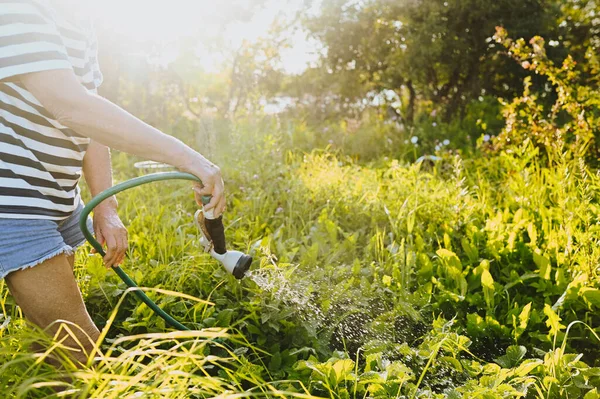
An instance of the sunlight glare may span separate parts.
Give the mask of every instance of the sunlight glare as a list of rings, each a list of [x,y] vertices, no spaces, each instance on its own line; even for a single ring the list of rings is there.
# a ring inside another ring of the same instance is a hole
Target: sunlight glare
[[[53,0],[59,2],[68,3],[70,7],[85,10],[93,15],[99,28],[113,32],[115,36],[134,43],[156,43],[170,49],[162,51],[169,53],[160,55],[160,63],[165,64],[172,58],[179,40],[186,37],[198,37],[203,69],[217,70],[224,57],[218,54],[210,54],[205,43],[218,40],[231,49],[238,48],[244,41],[253,42],[267,35],[275,19],[283,14],[289,17],[301,4],[302,0],[292,0],[285,2],[269,0],[248,20],[239,21],[240,10],[246,9],[256,2],[252,0],[230,0],[219,2],[204,0],[104,0],[100,2],[89,0]],[[300,73],[318,58],[318,46],[315,40],[307,40],[305,32],[299,31],[291,35],[291,47],[282,50],[282,67],[289,73]]]

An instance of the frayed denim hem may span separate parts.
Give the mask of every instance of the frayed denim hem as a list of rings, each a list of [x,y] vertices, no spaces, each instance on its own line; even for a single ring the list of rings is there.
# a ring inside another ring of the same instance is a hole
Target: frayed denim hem
[[[5,272],[0,275],[0,279],[4,278],[9,274],[16,271],[22,270],[36,266],[42,263],[59,255],[65,254],[66,255],[72,255],[74,252],[74,248],[68,245],[66,245],[59,249],[60,250],[55,251],[50,254],[39,259],[11,270]]]
[[[75,251],[87,243],[87,241],[88,240],[84,239],[83,240],[79,242],[72,247],[72,253],[75,253]]]

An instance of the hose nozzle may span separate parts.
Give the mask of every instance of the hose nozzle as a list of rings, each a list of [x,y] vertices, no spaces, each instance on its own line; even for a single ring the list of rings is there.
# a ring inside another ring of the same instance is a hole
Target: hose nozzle
[[[222,215],[215,219],[212,209],[206,212],[200,209],[194,214],[194,221],[201,234],[200,243],[204,248],[213,258],[222,263],[226,270],[230,273],[237,279],[242,279],[252,263],[252,257],[239,251],[227,250],[225,241],[224,228],[222,221]]]

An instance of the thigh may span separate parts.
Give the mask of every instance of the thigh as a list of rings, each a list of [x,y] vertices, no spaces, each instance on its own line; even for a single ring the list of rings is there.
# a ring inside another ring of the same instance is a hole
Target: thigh
[[[78,286],[74,277],[71,264],[67,255],[61,254],[45,261],[33,267],[15,271],[9,274],[5,278],[10,291],[16,302],[21,308],[26,318],[42,328],[47,329],[50,334],[55,334],[60,325],[56,320],[63,320],[76,324],[79,328],[70,328],[76,334],[78,342],[72,340],[71,345],[89,352],[99,335],[99,331],[92,321],[86,309]],[[80,353],[74,356],[79,360],[85,360],[85,356]]]
[[[72,247],[66,244],[58,230],[58,225],[55,221],[34,219],[10,219],[0,218],[0,278],[16,271],[34,266],[59,254],[64,253],[68,254],[72,252]]]

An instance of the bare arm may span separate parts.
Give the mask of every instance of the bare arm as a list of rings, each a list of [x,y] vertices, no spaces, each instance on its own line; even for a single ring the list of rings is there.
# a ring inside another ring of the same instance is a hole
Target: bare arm
[[[120,219],[117,212],[117,201],[114,196],[108,198],[95,207],[93,216],[94,232],[97,240],[102,246],[106,246],[106,253],[103,259],[106,266],[110,267],[114,265],[119,265],[123,260],[128,246],[127,231]],[[95,141],[91,141],[83,161],[83,170],[86,181],[92,195],[95,196],[112,186],[112,173],[109,148]]]
[[[113,186],[112,171],[109,148],[93,140],[89,144],[83,163],[83,172],[92,196],[96,196],[101,192]],[[106,206],[116,208],[117,204],[116,198],[112,195],[97,206]]]
[[[197,190],[197,194],[207,194],[213,197],[207,209],[215,207],[215,214],[221,214],[225,207],[224,188],[219,168],[211,162],[176,138],[163,133],[142,121],[111,102],[86,90],[78,81],[73,72],[69,70],[53,70],[22,75],[20,79],[25,86],[60,123],[78,133],[106,146],[145,158],[170,164],[182,170],[193,174],[201,179],[204,186],[201,190]]]

